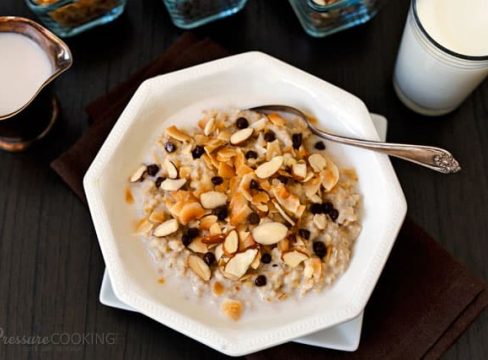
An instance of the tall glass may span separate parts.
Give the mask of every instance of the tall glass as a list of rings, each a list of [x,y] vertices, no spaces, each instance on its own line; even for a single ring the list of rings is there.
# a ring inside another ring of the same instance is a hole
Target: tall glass
[[[412,0],[401,43],[395,68],[393,81],[395,90],[398,96],[405,105],[418,113],[431,116],[442,115],[450,112],[457,108],[466,98],[488,75],[488,56],[470,56],[454,52],[438,43],[426,30],[420,19],[417,9],[418,0]]]

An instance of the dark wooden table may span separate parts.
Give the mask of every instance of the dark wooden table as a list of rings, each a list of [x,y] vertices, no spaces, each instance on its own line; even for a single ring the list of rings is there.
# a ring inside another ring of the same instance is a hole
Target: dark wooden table
[[[0,152],[0,326],[6,335],[33,335],[46,336],[54,333],[117,334],[115,344],[76,346],[28,346],[0,344],[0,359],[117,359],[218,358],[222,355],[143,316],[101,306],[98,299],[104,264],[87,209],[49,168],[49,162],[70,145],[88,126],[84,106],[115,85],[163,51],[182,33],[172,25],[161,0],[130,0],[123,16],[113,24],[93,30],[67,41],[73,52],[75,65],[56,83],[63,110],[62,122],[46,141],[27,153],[14,155]],[[374,20],[364,26],[323,39],[313,39],[305,34],[286,0],[250,0],[245,10],[235,16],[199,29],[197,33],[213,38],[234,52],[261,50],[344,88],[362,98],[371,111],[383,114],[389,119],[389,140],[439,145],[451,149],[463,165],[463,172],[455,176],[443,176],[400,161],[393,161],[409,203],[409,214],[476,274],[488,280],[488,81],[483,84],[456,112],[441,118],[425,118],[408,111],[395,96],[392,86],[392,72],[408,6],[408,0],[392,0]],[[452,359],[480,359],[488,357],[488,313],[484,312],[445,357]],[[0,0],[0,15],[17,15],[34,18],[22,0]]]

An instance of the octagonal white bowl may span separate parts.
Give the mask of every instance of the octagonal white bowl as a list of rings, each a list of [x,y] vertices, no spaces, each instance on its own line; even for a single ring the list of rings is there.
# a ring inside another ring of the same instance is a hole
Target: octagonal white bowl
[[[233,322],[221,316],[217,308],[212,312],[202,300],[187,298],[175,284],[157,285],[155,268],[142,242],[133,235],[134,209],[124,202],[124,191],[128,176],[141,163],[153,142],[166,127],[173,123],[183,127],[195,124],[203,110],[211,108],[245,108],[266,104],[289,104],[315,115],[322,126],[336,133],[368,139],[378,139],[367,108],[358,98],[324,81],[260,52],[250,52],[211,62],[147,80],[138,89],[117,122],[83,179],[92,218],[115,293],[119,299],[149,317],[169,327],[228,355],[244,355],[300,337],[354,318],[363,310],[378,279],[405,216],[407,204],[388,157],[369,151],[328,143],[328,148],[341,165],[349,165],[356,168],[363,200],[362,219],[363,229],[357,241],[349,269],[332,287],[318,294],[312,294],[299,301],[288,300],[274,306],[267,306],[265,311],[247,311],[239,322]]]

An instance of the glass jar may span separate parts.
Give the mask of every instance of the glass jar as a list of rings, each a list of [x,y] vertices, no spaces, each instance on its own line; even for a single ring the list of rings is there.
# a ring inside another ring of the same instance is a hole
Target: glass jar
[[[298,18],[306,32],[310,35],[316,37],[324,37],[333,33],[350,28],[368,21],[375,16],[380,8],[387,0],[289,0]]]
[[[127,0],[26,0],[27,6],[37,15],[44,25],[61,37],[70,37],[93,27],[107,23],[117,18],[124,10]]]
[[[247,2],[247,0],[163,0],[173,22],[177,27],[185,29],[191,29],[207,23],[216,20],[229,16],[241,10]]]

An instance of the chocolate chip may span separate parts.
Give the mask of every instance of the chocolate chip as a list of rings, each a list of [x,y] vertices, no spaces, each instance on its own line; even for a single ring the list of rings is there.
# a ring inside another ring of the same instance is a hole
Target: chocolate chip
[[[210,266],[211,265],[215,262],[216,259],[214,254],[211,252],[207,252],[203,257],[204,262],[208,265]]]
[[[211,178],[211,182],[215,185],[219,185],[223,183],[223,178],[219,176],[215,176]]]
[[[275,133],[272,131],[271,130],[267,131],[264,135],[264,139],[268,142],[273,142],[276,138]]]
[[[187,234],[183,234],[181,239],[184,246],[186,247],[190,245],[193,239],[194,238],[192,238]]]
[[[323,258],[327,253],[327,249],[325,245],[322,241],[317,241],[313,242],[313,250],[316,255],[320,258]]]
[[[262,275],[258,275],[255,280],[255,284],[257,287],[261,287],[266,285],[267,281],[266,276]]]
[[[146,171],[149,176],[154,176],[159,172],[160,168],[159,166],[155,164],[152,164],[147,166],[147,170]]]
[[[329,214],[331,210],[335,209],[334,208],[333,204],[330,202],[326,202],[322,204],[322,212],[325,214]]]
[[[266,253],[262,254],[261,258],[261,262],[264,264],[269,264],[272,260],[272,258],[270,254],[269,253]]]
[[[323,141],[320,141],[316,142],[314,146],[316,148],[314,149],[321,150],[325,150],[326,148],[326,147]]]
[[[214,214],[217,216],[218,220],[223,221],[227,218],[228,214],[228,210],[226,205],[223,205],[214,209]]]
[[[339,213],[337,209],[333,209],[331,210],[330,210],[328,214],[331,219],[335,222],[337,219],[339,215]]]
[[[239,129],[243,129],[248,127],[249,125],[249,123],[247,119],[243,117],[241,117],[236,120],[236,127]]]
[[[260,220],[260,219],[259,215],[255,212],[251,212],[247,217],[248,222],[252,225],[256,225],[259,224]]]
[[[303,238],[308,240],[309,239],[311,234],[309,230],[302,228],[303,229],[299,229],[298,234],[299,232],[299,236],[301,236]]]
[[[294,149],[299,149],[302,144],[303,136],[301,133],[296,133],[292,135],[292,144]]]
[[[192,155],[194,159],[197,159],[201,157],[204,153],[205,152],[203,146],[199,145],[197,145],[192,151]]]
[[[258,155],[255,151],[250,150],[246,152],[245,157],[247,159],[255,159],[259,156]]]
[[[310,207],[310,212],[313,214],[318,214],[323,213],[323,205],[319,203],[313,203]]]
[[[169,141],[165,143],[164,147],[166,151],[166,152],[171,153],[173,153],[176,149],[176,145],[173,143]]]
[[[196,238],[199,234],[200,232],[198,228],[188,228],[186,232],[187,235],[192,239]]]
[[[259,184],[256,180],[252,179],[250,182],[250,189],[259,190],[260,188]]]
[[[286,185],[288,183],[289,179],[288,177],[281,175],[280,174],[277,178],[280,182]]]
[[[161,184],[161,183],[165,180],[167,179],[164,177],[157,177],[155,181],[155,184],[156,188],[159,188]]]

